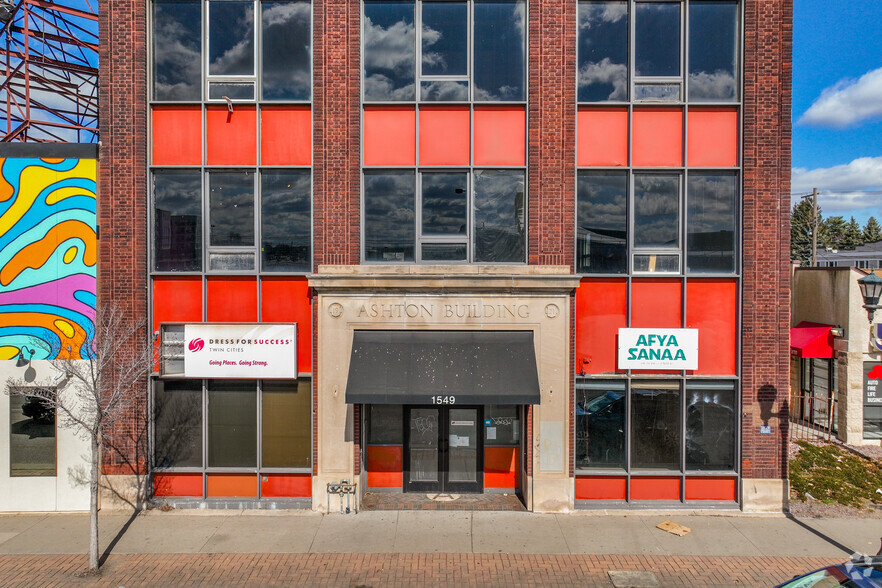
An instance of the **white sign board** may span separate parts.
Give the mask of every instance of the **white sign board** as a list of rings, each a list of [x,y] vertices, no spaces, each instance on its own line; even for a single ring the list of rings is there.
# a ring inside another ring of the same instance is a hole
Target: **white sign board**
[[[698,368],[698,329],[640,329],[620,328],[618,339],[618,369],[651,369],[694,370]]]
[[[212,324],[200,323],[184,325],[184,377],[196,378],[297,379],[296,341],[297,329],[296,324]]]

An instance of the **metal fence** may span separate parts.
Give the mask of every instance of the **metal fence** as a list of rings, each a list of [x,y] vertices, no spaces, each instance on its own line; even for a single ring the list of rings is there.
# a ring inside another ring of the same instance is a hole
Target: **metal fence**
[[[827,395],[826,391],[822,394],[799,391],[793,391],[790,398],[789,435],[791,440],[804,440],[808,441],[817,440],[830,441],[837,438],[838,396],[835,392]]]

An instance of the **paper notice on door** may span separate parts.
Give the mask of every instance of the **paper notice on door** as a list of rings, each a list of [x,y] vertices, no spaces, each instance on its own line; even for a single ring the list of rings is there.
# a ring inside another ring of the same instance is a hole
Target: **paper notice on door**
[[[474,426],[474,421],[472,420],[454,420],[450,422],[451,426]]]
[[[449,437],[449,447],[470,447],[470,436],[462,436],[451,434]]]
[[[495,427],[488,427],[486,428],[487,434],[487,440],[495,440],[497,437],[497,428]]]

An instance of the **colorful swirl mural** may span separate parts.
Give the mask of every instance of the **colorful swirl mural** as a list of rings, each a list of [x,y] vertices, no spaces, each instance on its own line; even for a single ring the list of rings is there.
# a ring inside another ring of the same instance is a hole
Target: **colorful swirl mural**
[[[0,359],[15,359],[23,349],[25,359],[53,359],[67,356],[68,348],[72,359],[88,358],[92,354],[95,316],[97,244],[96,237],[96,159],[80,159],[0,158]]]

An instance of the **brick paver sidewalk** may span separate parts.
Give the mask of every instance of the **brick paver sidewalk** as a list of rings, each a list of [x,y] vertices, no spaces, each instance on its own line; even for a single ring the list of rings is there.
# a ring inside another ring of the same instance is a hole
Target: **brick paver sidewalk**
[[[130,588],[136,586],[270,586],[274,585],[356,587],[417,586],[610,586],[608,570],[636,570],[653,572],[662,586],[684,587],[739,586],[771,586],[795,575],[834,563],[830,559],[794,557],[708,557],[686,556],[451,554],[141,554],[137,555],[111,555],[103,566],[101,578],[83,578],[75,575],[87,565],[85,555],[18,555],[0,556],[0,586],[106,586]]]

